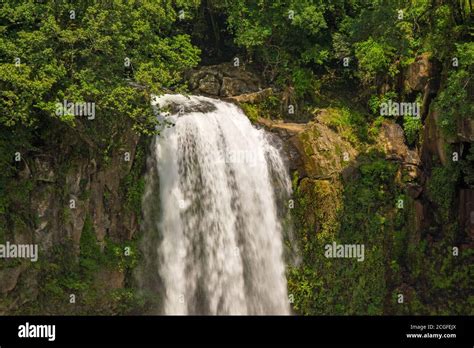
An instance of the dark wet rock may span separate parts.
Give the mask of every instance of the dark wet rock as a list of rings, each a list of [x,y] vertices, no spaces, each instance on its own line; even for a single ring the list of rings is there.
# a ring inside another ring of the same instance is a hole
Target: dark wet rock
[[[216,110],[216,105],[209,101],[202,100],[196,104],[182,104],[178,103],[170,102],[166,105],[166,109],[172,114],[178,114],[178,116],[181,114],[186,114],[191,112],[208,113]]]
[[[188,79],[191,92],[195,94],[202,94],[210,96],[229,97],[243,94],[256,92],[261,89],[261,81],[256,75],[242,67],[236,67],[231,64],[218,64],[220,65],[206,66],[189,72],[187,77]]]

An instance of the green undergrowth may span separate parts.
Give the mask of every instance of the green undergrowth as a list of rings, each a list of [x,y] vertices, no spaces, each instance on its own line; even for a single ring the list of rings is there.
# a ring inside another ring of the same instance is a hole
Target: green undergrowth
[[[282,119],[281,101],[277,95],[271,95],[256,103],[240,103],[240,106],[251,122],[255,123],[259,117],[269,119]]]
[[[400,191],[394,181],[397,166],[388,162],[378,153],[372,153],[358,159],[362,163],[359,168],[360,178],[344,183],[338,190],[335,183],[326,183],[327,192],[334,191],[331,195],[299,187],[295,189],[296,205],[293,213],[296,221],[295,225],[302,244],[303,260],[301,267],[291,268],[289,272],[289,291],[294,297],[294,309],[301,314],[316,314],[320,315],[333,314],[368,314],[375,315],[384,313],[384,304],[388,286],[385,279],[385,237],[392,228],[393,223],[387,216],[394,211],[396,197]],[[325,258],[325,245],[334,243],[341,244],[363,244],[365,249],[363,261],[348,259]],[[327,220],[328,214],[332,214],[331,218]]]
[[[85,315],[98,314],[102,315],[129,314],[139,309],[144,304],[143,300],[136,292],[130,281],[131,272],[136,266],[140,258],[136,240],[121,242],[115,242],[107,238],[103,243],[98,243],[91,219],[87,217],[85,221],[80,241],[80,249],[76,250],[71,241],[53,246],[52,252],[45,258],[41,258],[34,268],[40,275],[39,279],[37,299],[27,304],[21,308],[21,314],[64,314]],[[123,287],[109,284],[110,279],[119,278],[117,282],[124,285]],[[75,296],[75,303],[71,303],[71,295]]]
[[[125,208],[133,212],[140,221],[141,215],[141,202],[145,187],[144,173],[146,165],[146,149],[150,142],[142,139],[136,148],[136,151],[134,161],[131,170],[123,180],[121,184],[122,191],[125,198]]]
[[[430,193],[439,207],[435,211],[442,223],[431,239],[417,231],[416,202],[407,195],[404,182],[400,180],[399,164],[385,160],[385,154],[372,150],[358,156],[356,173],[346,180],[294,180],[295,208],[291,210],[302,259],[300,265],[288,267],[288,290],[293,302],[292,306],[295,312],[305,315],[319,315],[442,314],[472,314],[472,309],[465,303],[473,303],[474,299],[468,290],[473,286],[469,266],[473,253],[468,249],[459,252],[459,256],[453,256],[453,246],[459,247],[459,227],[451,213],[454,203],[454,187],[458,170],[451,168],[435,168],[429,187]],[[333,243],[342,244],[361,244],[365,246],[364,261],[359,261],[355,258],[325,258],[325,245]],[[399,302],[399,295],[403,295],[403,303]],[[458,298],[466,298],[463,305]]]

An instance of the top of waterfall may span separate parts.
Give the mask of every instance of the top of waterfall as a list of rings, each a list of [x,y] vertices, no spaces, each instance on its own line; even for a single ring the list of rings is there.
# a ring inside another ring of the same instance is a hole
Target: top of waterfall
[[[208,113],[217,109],[215,104],[217,100],[208,97],[192,95],[188,96],[180,94],[166,94],[159,96],[153,95],[151,105],[166,111],[160,115],[164,116],[175,115],[181,115],[192,112]]]

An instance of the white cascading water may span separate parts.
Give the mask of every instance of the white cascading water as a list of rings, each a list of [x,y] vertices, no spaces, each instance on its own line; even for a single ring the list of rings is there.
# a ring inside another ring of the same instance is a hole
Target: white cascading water
[[[278,215],[274,185],[278,186],[289,194],[292,186],[279,152],[266,132],[253,127],[243,112],[234,104],[201,96],[165,95],[154,100],[162,108],[167,105],[182,110],[177,113],[159,117],[175,125],[163,129],[153,143],[153,165],[158,175],[159,185],[147,185],[145,197],[159,195],[159,213],[145,213],[146,226],[155,225],[160,237],[152,242],[148,239],[148,248],[156,248],[156,261],[152,264],[161,279],[162,313],[170,314],[289,314],[289,308],[283,255],[282,228]]]

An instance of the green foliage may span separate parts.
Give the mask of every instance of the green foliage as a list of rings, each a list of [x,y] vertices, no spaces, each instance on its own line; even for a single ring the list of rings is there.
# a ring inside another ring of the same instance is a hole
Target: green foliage
[[[256,122],[259,117],[261,117],[259,114],[259,109],[255,105],[247,103],[244,103],[240,105],[244,112],[252,123]]]
[[[308,93],[313,86],[314,74],[312,67],[324,64],[329,58],[330,41],[328,39],[328,26],[326,16],[341,4],[330,4],[326,2],[317,0],[263,1],[240,0],[222,5],[213,5],[226,13],[228,26],[234,35],[234,40],[237,45],[246,49],[249,55],[254,57],[258,63],[265,66],[264,72],[269,80],[275,81],[281,86],[293,85],[299,98]]]
[[[360,1],[351,2],[347,15],[343,17],[337,33],[333,35],[333,47],[338,58],[349,57],[354,54],[358,61],[358,70],[354,72],[366,86],[371,86],[377,77],[384,78],[388,75],[393,76],[404,66],[413,61],[414,53],[421,47],[420,38],[423,34],[420,27],[411,25],[419,19],[419,14],[425,10],[428,5],[426,1],[420,1],[415,4],[410,1],[389,2],[383,1],[374,1],[370,2]]]
[[[359,231],[362,240],[373,240],[374,236],[382,236],[386,225],[386,212],[394,208],[398,191],[394,181],[398,167],[394,164],[389,162],[375,152],[371,152],[365,162],[359,168],[361,175],[359,180],[347,184],[345,190],[346,199],[344,204],[345,210],[342,221],[344,222],[341,232],[350,236],[353,231]]]
[[[394,92],[390,91],[379,96],[377,95],[372,95],[369,100],[368,106],[372,113],[376,115],[380,115],[380,110],[382,102],[383,103],[388,103],[389,100],[396,100],[397,96],[398,95]]]
[[[377,73],[386,71],[390,64],[393,54],[394,48],[388,45],[379,43],[375,41],[371,37],[366,41],[355,44],[355,54],[359,64],[359,68],[362,80],[368,82],[374,79]]]
[[[138,250],[137,242],[135,240],[131,241],[124,242],[118,243],[108,239],[106,241],[106,246],[104,252],[104,257],[102,261],[105,265],[111,268],[119,270],[123,272],[129,272],[134,269],[137,265],[140,258],[140,254]]]
[[[460,167],[450,162],[447,166],[434,167],[427,185],[429,195],[431,200],[436,204],[439,209],[439,217],[442,223],[445,223],[449,221],[450,213],[454,201],[456,189],[456,184],[459,180],[460,176]]]
[[[31,147],[31,136],[28,132],[21,128],[9,130],[0,128],[0,166],[2,169],[0,172],[0,243],[11,239],[13,229],[20,229],[29,228],[33,222],[33,217],[29,209],[30,195],[35,186],[35,182],[28,178],[18,178],[17,173],[29,165],[25,155]],[[15,161],[16,152],[20,153],[21,159],[19,162]]]
[[[89,275],[98,270],[98,263],[100,260],[102,255],[92,224],[92,222],[89,216],[87,216],[84,222],[83,230],[82,230],[80,242],[80,253],[79,264],[82,271],[89,276]]]
[[[415,144],[418,138],[419,133],[422,127],[421,118],[419,117],[414,117],[410,115],[405,115],[403,119],[403,127],[406,137],[408,144],[412,145]]]
[[[132,289],[128,288],[124,289],[118,289],[111,291],[110,295],[113,303],[114,303],[114,311],[117,313],[129,314],[137,311],[137,308],[142,308],[146,305],[145,298]]]
[[[126,271],[134,268],[137,264],[139,257],[138,248],[135,241],[124,242],[120,243],[114,241],[107,237],[104,244],[104,250],[102,251],[96,237],[90,218],[87,216],[85,220],[80,242],[80,247],[79,268],[84,278],[90,280],[97,271],[102,267],[106,267],[122,271]]]
[[[378,315],[386,312],[384,303],[388,286],[385,277],[385,256],[387,252],[384,241],[392,230],[388,212],[394,209],[398,190],[394,182],[397,165],[387,162],[382,154],[371,152],[361,159],[360,178],[345,183],[342,197],[332,194],[329,187],[322,191],[317,184],[314,191],[310,188],[305,188],[302,182],[295,193],[296,197],[293,213],[303,255],[302,266],[290,268],[288,275],[289,294],[294,294],[294,308],[298,313],[309,315],[326,315],[361,314]],[[335,241],[339,244],[365,244],[365,259],[362,263],[352,259],[327,259],[324,255],[324,246]],[[318,215],[320,211],[328,208],[324,215]],[[342,200],[341,207],[337,207],[338,200]]]
[[[458,256],[453,256],[453,247],[456,243],[454,236],[458,229],[455,223],[445,223],[444,228],[444,234],[436,241],[431,241],[429,247],[426,240],[410,240],[408,244],[407,253],[404,266],[408,276],[407,282],[414,284],[416,290],[408,300],[406,308],[399,307],[399,314],[415,313],[415,314],[448,315],[459,314],[472,315],[472,309],[468,304],[470,300],[471,276],[472,271],[469,260],[473,256],[473,251],[469,249],[460,250]],[[458,299],[467,299],[462,302]]]
[[[240,106],[251,122],[256,122],[259,117],[263,118],[274,119],[281,118],[280,99],[275,95],[270,95],[261,101],[257,103],[241,103]]]
[[[146,159],[145,148],[145,144],[141,143],[137,145],[134,161],[132,167],[130,171],[124,179],[122,183],[122,189],[124,193],[125,201],[125,205],[127,209],[134,212],[140,220],[141,214],[141,202],[145,189],[145,181],[143,177],[143,173],[145,166]]]
[[[459,61],[459,67],[449,69],[449,76],[446,82],[446,86],[442,90],[436,100],[435,106],[440,115],[439,121],[439,125],[445,135],[453,137],[457,135],[457,131],[459,122],[465,119],[473,119],[474,111],[474,102],[473,98],[474,92],[474,82],[471,80],[474,73],[474,43],[470,43],[460,44],[455,45],[457,49],[456,54]]]
[[[428,242],[415,233],[414,202],[402,192],[398,182],[398,165],[386,161],[384,154],[372,151],[359,156],[359,175],[344,183],[340,208],[333,206],[340,198],[318,189],[319,184],[306,185],[306,179],[300,182],[294,181],[295,191],[295,208],[292,212],[303,257],[301,265],[288,269],[288,292],[294,297],[293,309],[302,315],[392,314],[468,314],[473,312],[458,298],[469,298],[469,259],[473,255],[471,250],[462,251],[456,258],[452,254],[452,248],[456,243],[458,227],[448,212],[452,205],[460,169],[453,167],[435,167],[428,185],[428,193],[439,207],[434,212],[441,211],[443,231],[441,238]],[[323,246],[334,241],[338,243],[360,243],[365,245],[365,262],[358,262],[353,259],[325,259]],[[405,294],[405,304],[401,307],[396,301],[398,293]],[[395,206],[398,199],[403,199],[404,207],[400,209]],[[335,217],[329,213],[319,214],[326,208],[336,213]]]
[[[212,20],[219,16],[223,16],[233,43],[247,59],[261,69],[267,81],[286,91],[292,91],[299,105],[315,99],[322,89],[341,80],[348,84],[355,78],[366,88],[379,90],[382,84],[395,82],[397,75],[423,52],[430,51],[441,60],[453,58],[455,43],[468,41],[472,17],[470,7],[460,1],[446,2],[432,2],[427,0],[413,1],[405,0],[394,2],[377,0],[368,2],[363,0],[329,2],[318,0],[278,0],[266,1],[238,0],[230,2],[209,1],[205,3]],[[356,57],[357,65],[351,61],[347,68],[341,69],[342,59]],[[321,77],[326,79],[322,84]]]
[[[427,31],[425,41],[426,49],[434,54],[441,61],[452,59],[452,54],[456,49],[457,43],[468,37],[472,26],[472,11],[466,3],[464,7],[461,1],[444,2],[440,2],[425,12],[425,16],[430,24],[431,30]]]
[[[39,292],[37,300],[33,303],[24,304],[21,309],[21,313],[38,314],[127,314],[143,306],[143,299],[126,283],[125,288],[115,289],[105,289],[99,280],[99,274],[103,271],[112,272],[116,271],[128,275],[137,264],[140,256],[135,240],[122,243],[118,243],[106,238],[102,251],[94,230],[91,219],[88,215],[85,220],[80,240],[79,257],[76,259],[76,250],[71,240],[62,244],[54,245],[51,253],[43,258],[35,265],[41,276],[39,280]],[[76,304],[69,304],[70,294],[74,294],[76,298]]]
[[[381,126],[385,121],[386,120],[384,116],[378,116],[372,123],[368,129],[367,131],[368,135],[371,139],[376,139],[377,135],[378,136],[380,129]]]
[[[29,2],[19,6],[3,3],[0,7],[0,30],[2,34],[0,41],[0,124],[10,127],[17,124],[34,125],[43,116],[58,118],[70,125],[78,127],[78,120],[69,116],[55,115],[55,104],[64,100],[75,102],[87,101],[96,103],[96,126],[86,125],[84,127],[101,127],[116,121],[117,117],[131,118],[137,130],[144,132],[153,128],[153,115],[149,106],[150,93],[159,93],[166,88],[179,88],[181,84],[181,72],[197,64],[199,52],[190,42],[190,37],[179,30],[175,23],[177,15],[170,0],[161,3],[151,1],[135,2],[116,2],[112,7],[100,3],[88,5],[83,2],[75,6],[76,18],[70,19],[71,6],[66,3],[54,4],[47,2]],[[144,86],[143,89],[132,88],[131,81]],[[125,65],[125,58],[130,58],[130,66]],[[15,66],[17,57],[21,63]]]

